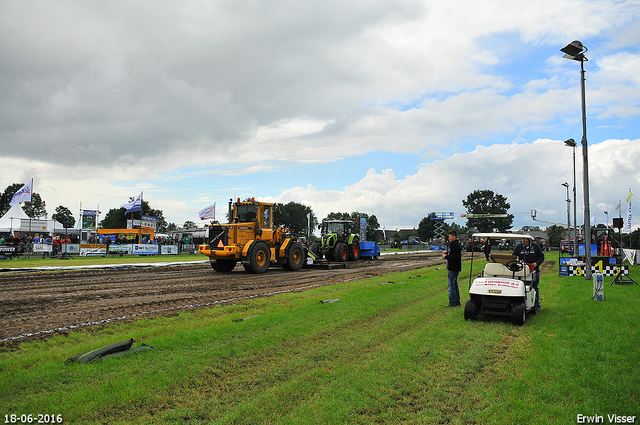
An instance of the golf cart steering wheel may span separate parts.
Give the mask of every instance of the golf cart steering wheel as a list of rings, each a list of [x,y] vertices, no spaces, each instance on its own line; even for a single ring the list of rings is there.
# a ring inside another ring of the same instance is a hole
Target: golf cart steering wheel
[[[515,260],[509,260],[505,265],[508,270],[514,272],[518,272],[522,270],[523,270],[524,266],[519,262]]]

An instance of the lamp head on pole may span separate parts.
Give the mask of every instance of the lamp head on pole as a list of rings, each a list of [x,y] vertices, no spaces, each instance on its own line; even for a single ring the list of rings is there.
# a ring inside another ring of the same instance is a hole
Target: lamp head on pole
[[[575,148],[577,145],[577,144],[574,139],[570,138],[572,139],[565,140],[564,143],[566,146]]]
[[[562,57],[564,58],[574,60],[582,62],[588,60],[584,55],[588,50],[580,41],[576,40],[559,50],[566,54]]]
[[[562,183],[561,185],[567,188],[569,187],[569,184],[566,182]]]

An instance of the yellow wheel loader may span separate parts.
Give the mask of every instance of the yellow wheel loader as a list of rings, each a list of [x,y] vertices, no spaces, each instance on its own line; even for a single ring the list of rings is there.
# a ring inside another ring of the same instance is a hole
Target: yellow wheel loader
[[[302,268],[306,260],[306,251],[303,245],[285,229],[273,226],[273,203],[258,202],[253,198],[249,201],[241,201],[239,197],[236,202],[229,201],[229,223],[224,224],[214,221],[209,225],[207,243],[199,246],[198,252],[209,257],[213,269],[219,272],[231,272],[240,261],[246,271],[252,273],[264,273],[272,265],[281,265],[285,270],[297,271]]]

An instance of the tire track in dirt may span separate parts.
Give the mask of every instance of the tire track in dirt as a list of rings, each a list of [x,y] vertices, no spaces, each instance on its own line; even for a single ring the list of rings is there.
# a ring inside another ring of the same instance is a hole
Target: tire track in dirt
[[[240,265],[231,273],[218,273],[212,270],[209,264],[198,264],[174,267],[121,269],[42,272],[0,275],[0,345],[10,345],[32,339],[44,339],[65,331],[48,332],[55,329],[73,327],[79,324],[96,323],[110,319],[142,315],[146,317],[169,316],[184,308],[195,309],[208,304],[222,301],[262,296],[313,287],[338,284],[342,282],[429,266],[443,263],[439,252],[425,252],[399,255],[382,256],[377,260],[366,260],[348,264],[349,268],[326,270],[306,267],[298,272],[287,272],[278,268],[270,269],[267,273],[256,275],[246,273]]]

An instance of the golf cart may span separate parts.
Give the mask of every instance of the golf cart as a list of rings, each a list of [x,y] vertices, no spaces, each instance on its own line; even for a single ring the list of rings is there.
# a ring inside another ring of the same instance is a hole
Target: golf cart
[[[536,292],[533,286],[535,276],[529,266],[510,254],[491,254],[490,250],[484,250],[487,262],[481,275],[471,282],[474,258],[472,252],[471,271],[469,281],[469,291],[470,299],[465,303],[464,314],[465,320],[476,320],[479,314],[510,316],[513,324],[518,325],[523,325],[526,319],[526,313],[536,314]],[[520,241],[524,239],[533,239],[530,235],[499,233],[474,233],[471,238],[495,240],[503,239]]]

